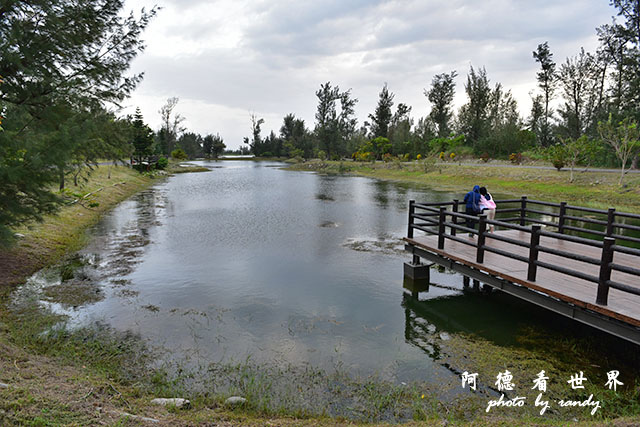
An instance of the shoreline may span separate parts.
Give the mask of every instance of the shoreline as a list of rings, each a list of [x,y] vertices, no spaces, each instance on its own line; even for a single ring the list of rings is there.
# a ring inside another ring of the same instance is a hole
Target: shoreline
[[[627,177],[625,186],[619,188],[616,174],[594,171],[574,172],[575,177],[574,182],[569,182],[568,172],[545,169],[534,169],[523,167],[493,167],[489,165],[481,165],[473,166],[449,162],[439,163],[415,161],[411,162],[367,163],[348,161],[326,161],[313,160],[302,163],[296,163],[285,167],[286,170],[301,171],[311,171],[328,174],[346,174],[427,187],[433,190],[442,190],[460,193],[460,199],[476,184],[486,186],[491,193],[519,197],[525,195],[532,199],[558,202],[563,201],[571,202],[582,206],[603,209],[614,207],[619,211],[631,213],[640,213],[640,174],[633,174]]]

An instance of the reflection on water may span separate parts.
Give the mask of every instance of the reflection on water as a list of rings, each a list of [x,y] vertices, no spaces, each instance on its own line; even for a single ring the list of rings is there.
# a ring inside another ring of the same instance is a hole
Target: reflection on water
[[[461,276],[432,269],[429,291],[409,295],[403,288],[402,266],[410,257],[403,252],[402,238],[406,230],[408,199],[432,202],[449,200],[462,195],[411,188],[388,182],[356,177],[329,176],[281,170],[273,163],[232,161],[216,163],[220,167],[206,173],[177,175],[121,204],[93,229],[91,243],[81,254],[87,261],[81,272],[99,285],[105,298],[92,304],[77,307],[51,306],[58,311],[67,313],[77,325],[98,321],[142,335],[154,348],[163,347],[171,357],[186,358],[197,363],[252,359],[257,362],[283,362],[329,369],[340,367],[367,375],[374,373],[393,381],[424,380],[435,384],[456,381],[455,373],[441,363],[443,346],[451,334],[472,334],[502,345],[517,345],[522,331],[530,327],[553,328],[559,333],[590,335],[569,321],[498,292],[490,295],[463,291]],[[59,280],[44,271],[19,292],[39,292]]]

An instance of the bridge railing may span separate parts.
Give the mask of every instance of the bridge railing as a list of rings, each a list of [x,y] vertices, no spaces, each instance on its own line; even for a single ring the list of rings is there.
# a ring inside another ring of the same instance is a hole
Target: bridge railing
[[[527,281],[536,282],[538,267],[544,268],[597,284],[596,303],[600,305],[607,305],[610,288],[640,296],[640,268],[614,263],[614,254],[617,252],[640,257],[640,249],[619,245],[617,241],[640,243],[640,239],[634,237],[622,235],[622,231],[615,232],[616,229],[640,231],[640,227],[620,222],[620,220],[640,219],[640,215],[618,212],[613,209],[601,210],[570,205],[564,202],[554,203],[532,200],[523,197],[519,199],[495,200],[498,207],[516,203],[516,207],[498,208],[501,215],[515,213],[519,216],[490,220],[483,214],[476,216],[458,212],[462,204],[457,199],[451,202],[425,203],[417,203],[412,200],[409,204],[409,220],[407,237],[413,238],[415,229],[438,237],[438,249],[443,250],[447,239],[476,248],[476,263],[483,264],[485,252],[491,252],[505,257],[523,262],[528,265]],[[599,258],[592,257],[540,244],[540,236],[548,237],[601,249]],[[539,255],[542,252],[566,259],[599,266],[599,276],[586,273],[578,268],[569,268],[564,265],[539,260]],[[487,245],[487,239],[493,239],[528,249],[528,257]],[[488,225],[503,229],[516,230],[529,234],[526,240],[515,239],[498,233],[488,233]],[[611,279],[614,270],[638,278],[639,287],[631,286]],[[606,215],[606,220],[566,214],[572,211]],[[602,230],[584,228],[573,225],[568,221],[594,224]],[[536,205],[558,208],[558,212],[541,211],[531,207]],[[458,236],[458,232],[477,234],[477,241]],[[581,232],[594,237],[589,238],[567,234],[567,231]],[[548,221],[531,216],[531,214],[549,216],[558,221]],[[478,224],[478,230],[462,225],[468,220]],[[556,231],[542,230],[542,225],[556,229]]]

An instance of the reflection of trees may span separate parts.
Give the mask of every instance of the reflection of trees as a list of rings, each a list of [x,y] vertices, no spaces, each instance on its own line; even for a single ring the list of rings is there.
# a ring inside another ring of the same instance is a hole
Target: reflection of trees
[[[389,199],[388,194],[391,183],[387,181],[376,180],[373,182],[374,188],[374,198],[379,205],[380,206],[386,208],[388,205]]]
[[[144,238],[145,242],[145,246],[148,243],[149,229],[156,224],[157,219],[156,206],[157,199],[156,192],[152,189],[150,190],[141,192],[136,197],[136,207],[135,209],[137,229]]]

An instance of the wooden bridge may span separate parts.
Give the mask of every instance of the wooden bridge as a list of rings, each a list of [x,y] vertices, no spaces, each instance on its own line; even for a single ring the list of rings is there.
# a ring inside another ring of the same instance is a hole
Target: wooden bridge
[[[618,212],[614,209],[603,210],[532,200],[522,199],[496,200],[498,218],[489,221],[485,215],[471,216],[457,211],[463,204],[455,200],[443,203],[418,203],[410,200],[408,232],[405,249],[413,255],[413,260],[404,270],[428,269],[419,262],[423,259],[461,273],[467,285],[470,278],[518,297],[640,345],[640,250],[631,246],[640,247],[640,229],[640,215]],[[474,220],[478,228],[467,228],[463,224],[467,220]],[[490,225],[497,230],[493,233],[489,232]],[[419,230],[421,235],[413,235]]]

